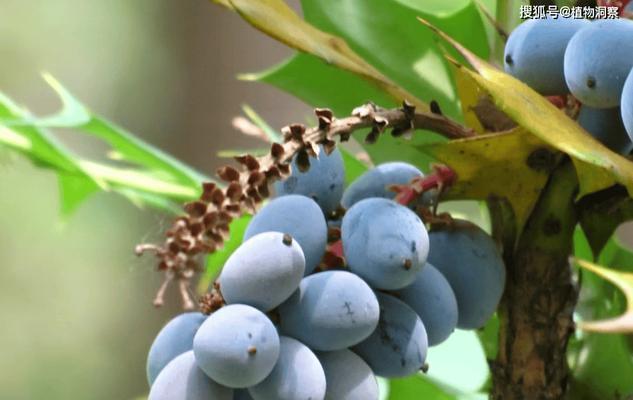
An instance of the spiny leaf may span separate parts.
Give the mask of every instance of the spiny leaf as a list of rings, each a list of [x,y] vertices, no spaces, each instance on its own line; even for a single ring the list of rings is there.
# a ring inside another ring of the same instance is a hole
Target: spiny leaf
[[[340,37],[345,40],[356,53],[400,86],[404,88],[425,102],[437,101],[446,115],[459,119],[459,105],[456,99],[455,86],[450,71],[450,64],[445,60],[435,37],[431,32],[421,30],[415,17],[423,16],[447,31],[458,41],[482,58],[488,58],[489,51],[484,23],[478,10],[471,0],[457,0],[445,1],[441,0],[411,1],[400,0],[378,1],[354,0],[301,0],[304,19],[318,28]],[[453,51],[455,57],[460,57],[458,53]],[[396,30],[393,21],[398,21]]]
[[[458,96],[460,101],[463,116],[465,124],[473,129],[478,133],[485,133],[485,129],[477,116],[475,112],[475,108],[479,101],[483,92],[475,80],[471,76],[467,74],[460,68],[453,66],[453,74],[455,78]]]
[[[63,218],[68,217],[76,210],[81,203],[93,194],[99,191],[99,187],[93,181],[82,176],[78,176],[67,174],[60,174],[58,179],[60,190],[60,211]]]
[[[26,115],[19,119],[4,118],[1,122],[9,126],[29,126],[43,128],[76,128],[78,132],[90,134],[103,140],[111,146],[114,152],[120,159],[135,163],[145,168],[164,172],[166,177],[182,184],[197,185],[208,178],[187,166],[181,162],[103,118],[94,114],[56,80],[49,74],[42,75],[46,81],[55,91],[58,95],[63,106],[57,113],[48,116],[38,117],[31,115]]]
[[[587,331],[610,333],[629,333],[633,332],[633,273],[618,271],[606,268],[585,260],[574,258],[574,262],[582,268],[592,272],[609,281],[620,289],[623,293],[627,302],[627,307],[625,311],[622,315],[612,318],[594,321],[581,321],[578,325],[580,329]]]
[[[491,198],[505,198],[512,204],[518,227],[522,227],[526,220],[547,180],[551,165],[547,161],[554,157],[554,151],[550,146],[521,128],[517,128],[512,131],[480,135],[470,138],[441,143],[419,146],[420,150],[430,155],[439,162],[449,165],[457,174],[457,182],[447,191],[445,199],[472,199],[485,200]]]
[[[47,117],[39,118],[32,115],[5,96],[0,94],[0,144],[16,151],[31,159],[36,165],[57,171],[59,180],[61,213],[64,218],[68,217],[85,199],[98,190],[113,191],[126,197],[138,206],[152,206],[173,213],[181,209],[174,203],[196,198],[200,192],[200,181],[194,176],[203,177],[198,174],[136,138],[88,112],[87,108],[74,98],[56,81],[47,75],[47,79],[60,95],[64,105],[59,113]],[[139,166],[122,165],[109,165],[84,159],[72,153],[47,130],[48,126],[69,127],[95,134],[111,144],[117,154]]]
[[[497,69],[478,57],[445,34],[424,20],[420,20],[459,51],[478,72],[473,72],[459,65],[485,90],[490,94],[499,108],[532,134],[556,148],[572,157],[578,175],[580,187],[580,196],[600,190],[619,183],[626,187],[630,195],[633,195],[633,163],[608,149],[586,132],[574,121],[553,105],[546,99],[515,78]]]
[[[317,107],[326,105],[338,116],[348,115],[358,105],[371,101],[385,108],[391,108],[399,106],[390,97],[369,82],[348,71],[342,70],[326,64],[312,55],[298,53],[280,65],[272,68],[257,75],[248,75],[246,79],[254,79],[268,83],[294,95],[311,105]],[[379,145],[368,145],[364,147],[374,164],[396,160],[404,160],[416,165],[424,170],[428,170],[428,165],[432,160],[427,156],[411,146],[446,140],[430,132],[425,132],[414,135],[410,142],[387,135],[381,135]],[[361,144],[368,132],[359,131],[353,135]]]
[[[70,173],[86,174],[74,159],[72,154],[53,136],[49,133],[31,126],[26,125],[7,127],[3,127],[0,123],[0,141],[6,145],[28,156],[36,163]],[[30,114],[28,112],[17,105],[8,97],[0,93],[0,119],[14,120],[18,118],[28,118]]]
[[[347,115],[358,105],[371,101],[385,108],[397,107],[399,103],[370,82],[349,71],[337,68],[312,55],[304,53],[297,53],[281,63],[258,73],[242,74],[237,77],[242,80],[264,82],[272,85],[295,96],[309,104],[315,107],[327,106],[337,115]]]
[[[592,399],[606,399],[613,398],[615,393],[633,393],[633,382],[630,378],[633,374],[633,359],[630,355],[631,351],[631,335],[623,334],[605,334],[597,332],[583,332],[571,338],[568,350],[568,355],[574,378],[571,383],[570,398],[584,398],[581,394],[592,393]],[[623,313],[626,307],[626,301],[617,288],[600,276],[592,273],[583,273],[581,290],[575,312],[582,320],[593,320],[607,318]],[[628,272],[633,272],[633,253],[613,236],[601,252],[597,262],[602,266]],[[574,249],[575,257],[583,259],[591,259],[592,251],[586,237],[581,229],[577,227],[574,237]]]
[[[316,28],[302,19],[282,0],[261,0],[257,1],[241,0],[229,0],[232,7],[237,12],[248,22],[263,32],[295,49],[318,56],[326,62],[359,75],[374,83],[399,102],[405,99],[416,105],[419,109],[428,110],[428,105],[398,86],[363,59],[349,47],[347,43],[339,37],[327,33]]]

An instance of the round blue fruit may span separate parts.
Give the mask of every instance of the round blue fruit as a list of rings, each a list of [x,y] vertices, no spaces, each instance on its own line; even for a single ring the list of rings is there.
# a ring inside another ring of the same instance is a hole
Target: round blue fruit
[[[254,236],[247,240],[233,252],[223,267],[219,280],[221,293],[227,304],[243,304],[250,305],[262,311],[268,311],[276,307],[289,297],[297,288],[304,274],[305,266],[305,261],[302,249],[297,242],[289,235],[277,232],[266,232]]]
[[[407,305],[393,296],[381,293],[377,293],[380,306],[380,320],[376,329],[367,339],[352,348],[371,368],[376,375],[389,378],[404,377],[418,372],[424,365],[428,348],[427,336],[424,325],[418,315]]]
[[[404,162],[387,162],[379,165],[369,170],[355,180],[344,192],[341,202],[343,207],[347,209],[351,208],[354,204],[364,199],[371,198],[382,198],[393,199],[397,193],[388,189],[390,185],[401,185],[408,184],[414,178],[423,176],[423,174],[419,169],[412,165]]]
[[[294,159],[291,165],[291,174],[287,179],[274,183],[274,188],[277,196],[282,196],[292,194],[297,194],[306,196],[314,199],[326,215],[334,211],[339,207],[344,188],[345,178],[344,164],[340,151],[337,147],[328,155],[324,150],[323,146],[319,146],[319,152],[317,157],[309,157],[310,167],[306,172],[301,172],[298,167]]]
[[[457,326],[458,316],[458,307],[454,292],[445,277],[431,264],[427,263],[417,275],[415,281],[410,285],[396,292],[397,297],[414,310],[422,320],[427,334],[429,346],[437,345],[447,339]]]
[[[347,211],[343,219],[342,228],[342,240],[345,257],[350,270],[363,278],[374,288],[393,290],[402,288],[412,283],[426,261],[429,250],[429,239],[425,226],[417,215],[409,209],[391,200],[380,198],[370,198],[358,202]]]
[[[298,242],[303,251],[305,258],[305,275],[311,273],[319,264],[324,254],[327,242],[327,226],[324,214],[314,200],[300,195],[288,195],[274,199],[264,206],[251,220],[244,235],[244,241],[258,234],[272,231],[286,233]]]
[[[358,355],[347,349],[338,351],[332,352],[318,352],[317,356],[324,370],[327,384],[327,388],[325,400],[379,400],[379,389],[375,375],[368,365]]]
[[[279,307],[280,321],[280,329],[283,334],[296,338],[315,350],[329,351],[343,349],[359,342],[369,336],[376,326],[379,318],[379,311],[378,302],[375,295],[369,286],[360,277],[345,271],[325,271],[303,278],[298,290],[285,302]]]
[[[200,326],[206,320],[206,315],[198,312],[192,312],[179,315],[168,322],[161,330],[152,344],[148,355],[146,367],[148,383],[151,386],[162,369],[173,359],[179,355],[193,349],[193,339]]]
[[[628,154],[633,147],[633,143],[628,135],[622,120],[621,111],[619,107],[613,108],[595,108],[587,106],[582,106],[578,116],[577,122],[595,138],[607,147],[616,152],[623,154]]]
[[[504,290],[506,275],[505,266],[494,241],[485,231],[473,224],[462,220],[455,220],[453,225],[441,229],[430,231],[430,251],[428,261],[440,271],[449,282],[457,300],[458,308],[458,327],[464,329],[476,329],[482,327],[495,312]]]
[[[576,32],[590,23],[586,20],[578,19],[550,18],[546,19],[531,19],[521,24],[511,33],[506,44],[504,54],[504,65],[505,71],[526,84],[536,91],[544,95],[557,95],[564,94],[569,92],[565,79],[564,70],[564,57],[567,44]]]
[[[633,21],[621,19],[617,20],[604,20],[593,22],[576,33],[570,41],[565,52],[564,63],[564,71],[567,84],[572,94],[585,105],[597,108],[612,108],[620,106],[620,101],[624,83],[633,65]]]
[[[323,400],[326,392],[326,381],[325,374],[321,365],[315,354],[307,346],[292,338],[280,336],[280,353],[278,362],[272,372],[260,383],[248,389],[254,400]]]
[[[148,399],[149,400],[233,400],[233,390],[222,386],[212,380],[199,369],[196,363],[194,355],[191,350],[180,355],[168,363],[162,371],[160,372],[151,388]]]
[[[633,140],[633,68],[628,76],[624,86],[621,101],[621,106],[620,110],[623,123],[630,139]]]
[[[251,306],[234,304],[226,306],[211,314],[199,329],[194,338],[193,349],[197,364],[211,379],[225,386],[233,388],[245,388],[259,383],[272,371],[279,356],[279,337],[274,326],[265,314]]]

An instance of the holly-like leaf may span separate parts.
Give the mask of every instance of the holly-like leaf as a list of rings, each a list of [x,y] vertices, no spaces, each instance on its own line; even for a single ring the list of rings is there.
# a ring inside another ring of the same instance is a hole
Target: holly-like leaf
[[[497,107],[532,134],[553,147],[571,156],[577,172],[580,188],[580,195],[591,193],[619,183],[626,187],[630,195],[633,195],[633,163],[620,155],[613,152],[599,142],[545,98],[515,78],[495,68],[425,20],[420,20],[459,51],[468,61],[475,68],[476,72],[457,65],[473,78],[494,100]]]
[[[70,152],[53,136],[48,132],[26,125],[6,127],[0,123],[0,142],[7,146],[28,156],[37,164],[66,172],[73,173],[82,174],[87,177],[88,175],[75,160]],[[0,93],[0,119],[4,119],[13,120],[29,116],[28,112],[17,105],[8,97]]]
[[[20,119],[5,118],[0,122],[11,127],[23,126],[41,128],[76,128],[77,132],[90,134],[108,143],[112,147],[111,156],[118,160],[123,160],[134,163],[147,169],[162,173],[164,178],[187,185],[194,185],[198,186],[201,181],[209,179],[166,153],[133,135],[103,118],[93,113],[66,89],[55,78],[48,74],[42,76],[60,98],[62,107],[59,111],[51,115],[39,117],[29,114],[23,115]]]
[[[457,93],[460,101],[463,118],[466,125],[472,128],[478,133],[485,133],[486,130],[477,115],[475,111],[483,93],[483,92],[475,80],[468,74],[464,73],[462,69],[453,66],[453,75],[455,78]]]
[[[480,57],[487,58],[489,53],[485,27],[477,6],[470,0],[453,0],[449,1],[429,0],[421,1],[399,0],[370,1],[362,0],[301,0],[304,19],[320,29],[343,38],[357,54],[399,85],[427,103],[434,99],[440,106],[443,113],[457,119],[461,117],[449,63],[444,59],[442,50],[432,32],[420,30],[416,17],[421,16],[430,20]],[[454,57],[459,57],[458,53],[453,51]],[[393,21],[398,21],[396,30]]]
[[[50,76],[45,77],[61,97],[63,107],[59,112],[45,117],[37,117],[17,105],[4,95],[0,95],[0,144],[22,154],[32,160],[36,165],[54,170],[58,174],[61,212],[63,217],[67,217],[89,196],[99,190],[112,191],[125,197],[138,206],[150,206],[172,213],[182,212],[177,203],[199,197],[202,175],[146,143],[92,113]],[[110,144],[118,159],[108,164],[82,158],[66,148],[48,128],[71,127],[78,133],[87,133],[97,136]],[[130,163],[119,164],[120,158]]]
[[[350,2],[304,0],[302,4],[305,20],[319,29],[336,35],[346,41],[355,52],[385,75],[424,101],[436,100],[440,105],[442,112],[459,120],[461,116],[452,75],[434,36],[429,33],[420,32],[415,16],[422,15],[431,18],[440,26],[458,37],[465,45],[484,57],[488,54],[485,27],[477,7],[469,0],[445,2],[433,0],[422,3],[414,1],[394,0],[379,2],[354,1]],[[337,116],[348,115],[353,108],[370,101],[384,107],[395,107],[399,102],[371,81],[340,68],[334,63],[324,63],[316,57],[305,53],[299,53],[279,65],[261,73],[240,75],[244,79],[262,81],[273,85],[298,97],[313,106],[331,108]],[[426,171],[431,159],[413,147],[445,140],[429,132],[417,132],[410,142],[383,134],[378,145],[363,145],[375,164],[395,160],[408,161]],[[353,136],[362,144],[367,132],[360,132]],[[393,29],[392,20],[402,21],[398,29]]]
[[[238,76],[242,80],[265,82],[293,95],[315,107],[326,107],[332,110],[335,115],[347,115],[357,106],[371,101],[385,108],[392,108],[398,106],[398,102],[367,80],[353,73],[324,62],[316,56],[303,53],[297,53],[278,65],[258,73],[242,74]]]
[[[480,135],[470,138],[422,146],[418,148],[438,161],[448,165],[457,173],[457,181],[446,193],[444,199],[466,199],[485,200],[491,198],[506,198],[512,205],[518,227],[522,227],[530,213],[542,189],[545,185],[551,168],[555,165],[556,154],[553,148],[535,136],[531,135],[521,128],[517,128],[512,131]]]
[[[582,400],[592,400],[618,398],[618,394],[633,393],[633,359],[630,355],[633,343],[631,335],[582,331],[578,331],[570,340],[568,355],[573,375],[570,390],[570,398]],[[587,320],[609,318],[624,312],[626,305],[625,298],[616,287],[596,274],[581,269],[581,289],[576,314],[580,319]],[[606,267],[626,272],[633,272],[633,253],[615,238],[612,238],[600,253],[598,263]],[[586,237],[581,229],[577,227],[574,237],[574,257],[588,259],[592,257],[592,251]]]
[[[368,63],[349,47],[347,43],[341,38],[318,29],[298,16],[283,0],[229,0],[232,9],[236,11],[248,22],[256,28],[291,47],[306,53],[312,54],[335,66],[352,72],[372,82],[399,102],[406,99],[421,109],[428,110],[428,106],[406,90],[400,87]]]
[[[575,261],[578,266],[595,274],[607,280],[620,289],[626,298],[627,306],[624,313],[616,317],[593,321],[581,321],[578,325],[580,329],[587,331],[610,333],[633,333],[633,273],[629,272],[624,272],[606,268],[588,261],[576,258]]]
[[[84,201],[93,194],[99,191],[99,186],[96,185],[94,181],[83,176],[79,176],[68,174],[60,174],[58,179],[60,190],[60,210],[62,217],[70,216],[77,208]]]
[[[255,80],[268,83],[292,94],[314,107],[328,107],[338,116],[346,116],[357,106],[371,101],[381,106],[389,108],[398,106],[394,99],[387,95],[368,81],[352,73],[324,63],[316,57],[307,54],[299,53],[283,63],[259,74],[240,75],[242,79]],[[424,132],[415,134],[412,140],[408,142],[400,138],[394,138],[389,135],[381,135],[379,146],[373,145],[363,146],[375,164],[396,160],[407,161],[418,166],[422,169],[426,170],[431,159],[423,153],[417,150],[412,146],[425,144],[431,142],[444,141],[444,139],[430,132]],[[362,143],[367,133],[365,130],[354,133],[354,138]]]

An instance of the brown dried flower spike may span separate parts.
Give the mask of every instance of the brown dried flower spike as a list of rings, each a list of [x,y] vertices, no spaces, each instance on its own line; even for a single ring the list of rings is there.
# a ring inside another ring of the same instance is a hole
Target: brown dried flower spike
[[[284,144],[273,143],[268,154],[261,157],[246,155],[234,157],[240,167],[224,166],[217,171],[219,178],[228,183],[224,188],[210,181],[203,184],[200,199],[184,205],[185,215],[177,218],[167,232],[165,241],[162,245],[144,244],[136,247],[137,255],[152,251],[159,260],[158,270],[164,272],[165,278],[153,302],[157,306],[163,305],[165,289],[172,282],[177,282],[184,307],[188,309],[195,307],[189,281],[202,269],[201,262],[204,255],[209,254],[222,247],[229,234],[229,223],[246,212],[254,213],[257,207],[269,194],[269,185],[276,180],[286,178],[290,173],[290,162],[295,155],[299,170],[309,169],[309,156],[316,156],[315,146],[322,143],[327,153],[334,150],[336,136],[342,141],[347,140],[353,131],[370,127],[380,133],[388,126],[394,127],[395,133],[419,129],[433,130],[449,138],[462,138],[474,135],[472,130],[464,127],[444,116],[427,112],[416,112],[412,106],[405,102],[402,108],[388,110],[369,104],[356,108],[352,116],[337,120],[329,109],[315,109],[319,126],[308,128],[299,124],[290,125],[283,129]],[[214,303],[212,298],[205,299],[202,305]]]

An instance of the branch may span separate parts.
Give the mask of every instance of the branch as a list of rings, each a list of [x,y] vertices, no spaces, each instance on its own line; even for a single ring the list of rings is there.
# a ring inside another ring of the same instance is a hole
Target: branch
[[[290,163],[295,156],[299,170],[304,171],[309,168],[309,156],[316,156],[316,145],[322,145],[328,154],[334,150],[337,136],[341,142],[348,140],[352,133],[360,129],[372,128],[366,138],[366,142],[374,142],[389,128],[393,136],[400,136],[418,129],[432,130],[450,139],[473,137],[475,132],[442,115],[437,107],[434,112],[416,112],[413,106],[406,102],[398,109],[383,109],[369,103],[355,109],[349,117],[338,119],[334,118],[331,111],[326,109],[315,109],[319,124],[311,129],[299,124],[290,125],[282,129],[284,144],[273,143],[269,153],[259,158],[248,155],[234,157],[241,166],[239,170],[230,166],[224,166],[217,171],[218,176],[229,184],[222,189],[213,183],[203,183],[203,192],[199,200],[184,205],[185,215],[178,217],[166,234],[166,240],[162,245],[144,244],[136,246],[136,253],[140,255],[149,251],[154,252],[159,261],[158,270],[165,272],[165,280],[154,301],[155,306],[162,306],[165,289],[170,282],[177,282],[185,308],[193,308],[190,282],[196,272],[202,271],[201,260],[203,255],[211,253],[220,248],[229,236],[229,222],[247,212],[254,213],[257,207],[269,194],[269,186],[276,180],[286,178],[290,173]]]

